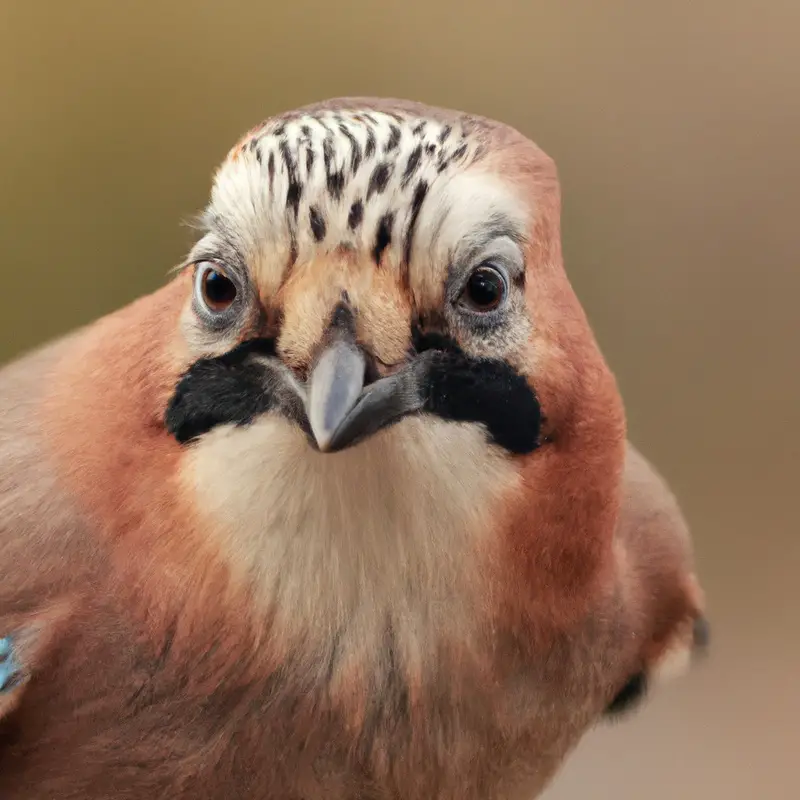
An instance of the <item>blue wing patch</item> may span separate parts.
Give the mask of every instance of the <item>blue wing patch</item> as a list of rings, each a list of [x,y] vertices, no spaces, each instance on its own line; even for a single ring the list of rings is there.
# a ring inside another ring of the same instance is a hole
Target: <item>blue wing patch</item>
[[[14,645],[11,637],[0,638],[0,694],[10,691],[20,683],[23,677],[23,670],[16,658]]]

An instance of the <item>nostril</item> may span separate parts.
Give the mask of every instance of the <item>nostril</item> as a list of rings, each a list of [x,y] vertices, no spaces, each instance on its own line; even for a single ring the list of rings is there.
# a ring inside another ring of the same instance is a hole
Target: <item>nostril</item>
[[[710,640],[710,625],[707,619],[703,616],[695,618],[693,625],[693,644],[696,649],[704,650],[708,647]]]

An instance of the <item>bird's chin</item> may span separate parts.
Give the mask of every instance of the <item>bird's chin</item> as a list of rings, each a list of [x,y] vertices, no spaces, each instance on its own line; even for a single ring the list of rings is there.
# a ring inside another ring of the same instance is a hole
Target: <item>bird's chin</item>
[[[494,522],[491,509],[500,508],[510,494],[518,491],[520,475],[515,464],[497,449],[487,449],[485,435],[478,425],[455,425],[431,415],[410,415],[349,447],[333,453],[320,453],[296,424],[277,414],[266,414],[248,427],[226,426],[212,431],[187,450],[179,474],[195,513],[231,567],[232,573],[246,580],[263,608],[279,614],[276,624],[283,634],[305,642],[315,635],[325,640],[344,618],[359,635],[358,648],[366,639],[377,652],[385,632],[385,608],[419,609],[409,619],[430,619],[426,597],[449,597],[455,582],[464,579],[470,563],[466,556]],[[436,627],[450,624],[460,608],[444,607]],[[354,606],[359,597],[370,599]]]

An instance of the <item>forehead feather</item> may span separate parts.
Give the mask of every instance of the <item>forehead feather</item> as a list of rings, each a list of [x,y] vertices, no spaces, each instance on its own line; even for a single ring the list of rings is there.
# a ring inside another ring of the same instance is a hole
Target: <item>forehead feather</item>
[[[458,250],[497,230],[522,240],[530,228],[531,200],[497,167],[502,148],[497,147],[488,122],[418,106],[396,110],[356,104],[341,107],[324,105],[274,118],[255,129],[233,149],[217,173],[205,219],[208,232],[195,250],[234,250],[265,291],[277,291],[293,263],[311,259],[318,253],[345,247],[401,272],[409,280],[426,280],[425,263],[445,264],[458,256]]]

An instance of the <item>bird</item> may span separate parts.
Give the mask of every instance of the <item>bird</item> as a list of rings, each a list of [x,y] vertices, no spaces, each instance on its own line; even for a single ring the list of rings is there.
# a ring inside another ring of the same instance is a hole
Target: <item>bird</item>
[[[586,732],[634,711],[661,681],[686,672],[706,648],[709,626],[688,523],[666,480],[629,439],[622,393],[568,278],[562,253],[560,186],[555,162],[517,128],[490,118],[402,99],[342,96],[275,114],[246,133],[219,165],[189,253],[150,294],[14,359],[0,373],[0,796],[17,800],[141,798],[329,800],[532,800],[548,787]]]

